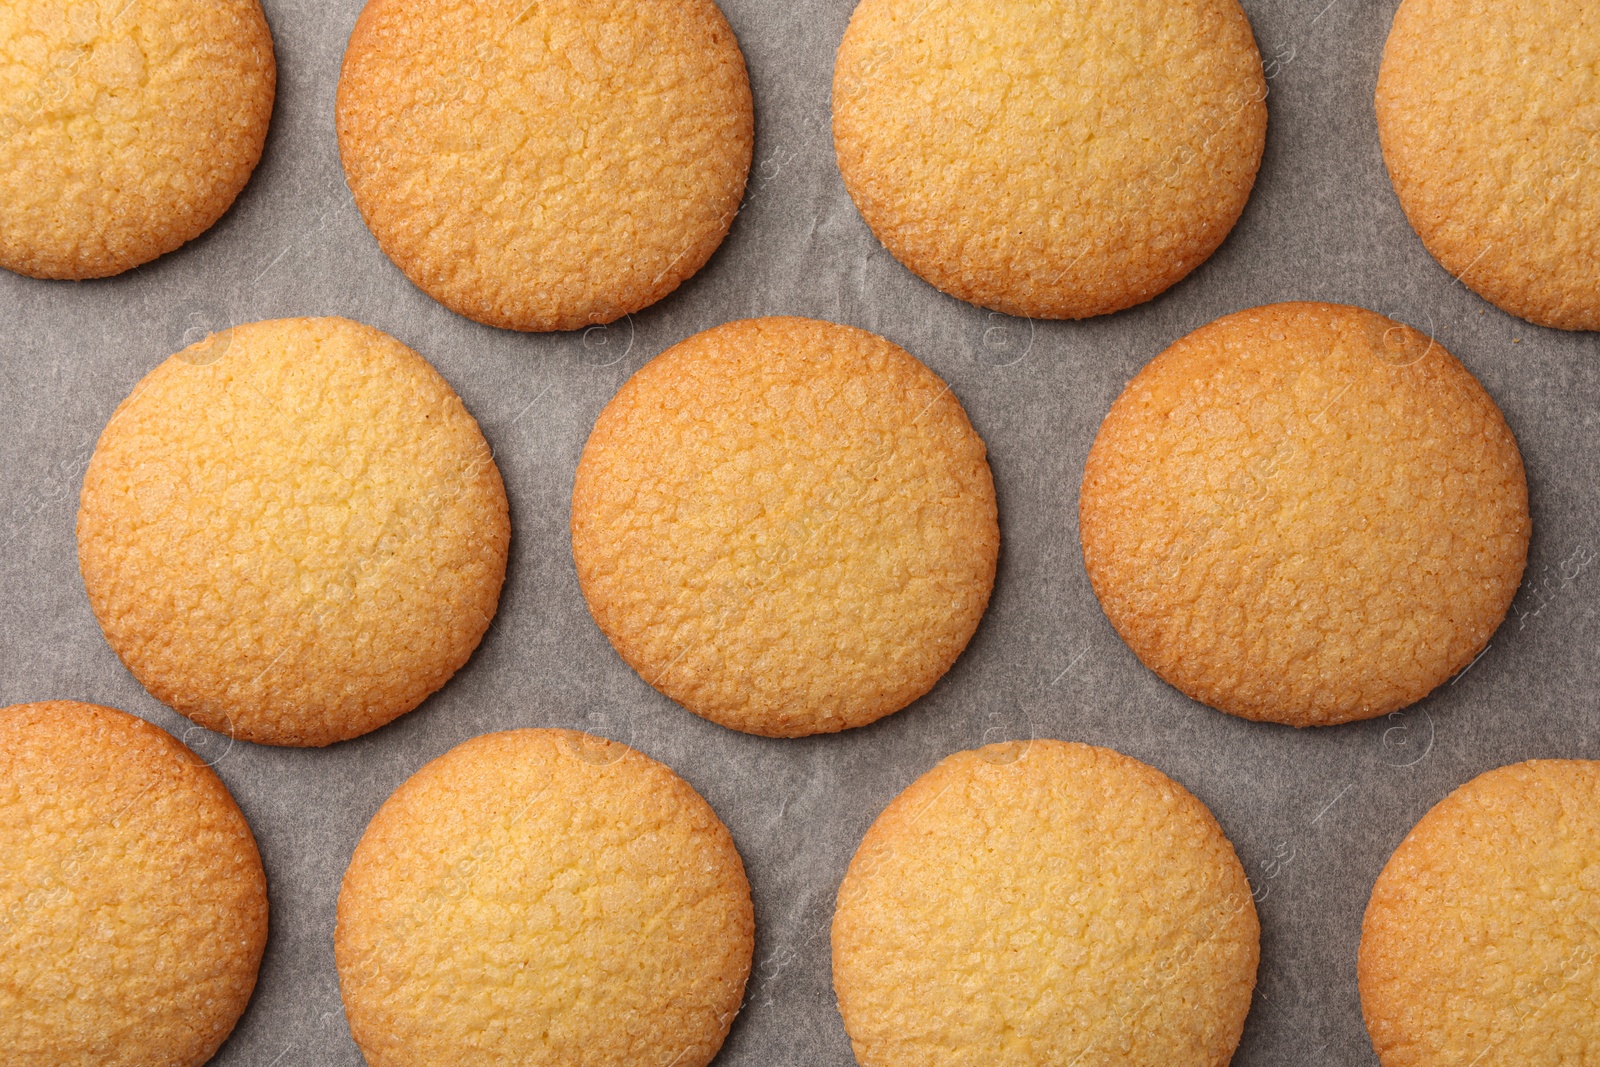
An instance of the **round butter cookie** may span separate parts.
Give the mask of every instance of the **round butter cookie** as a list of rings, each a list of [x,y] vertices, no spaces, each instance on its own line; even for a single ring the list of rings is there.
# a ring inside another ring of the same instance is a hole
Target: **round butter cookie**
[[[268,902],[263,867],[250,829],[226,787],[210,767],[163,730],[117,710],[74,702],[56,701],[0,708],[0,1046],[6,1067],[195,1067],[209,1060],[233,1029],[254,989],[268,931]]]
[[[862,330],[813,320],[783,317],[736,321],[693,336],[654,359],[630,379],[600,414],[577,467],[570,528],[578,577],[592,615],[618,652],[649,684],[696,713],[735,730],[790,738],[859,726],[900,709],[928,691],[956,660],[977,627],[992,590],[999,544],[995,493],[984,446],[948,384],[892,342]]]
[[[1593,1063],[1600,1048],[1600,761],[1536,760],[1491,770],[1457,789],[1425,815],[1404,839],[1377,879],[1366,911],[1359,953],[1359,986],[1364,1018],[1382,1067],[1550,1067]]]
[[[1236,0],[1127,0],[1106,4],[1064,4],[1040,0],[861,0],[838,51],[833,84],[833,127],[837,159],[847,189],[874,235],[907,267],[949,295],[1008,314],[1072,320],[1112,312],[1149,300],[1186,276],[1220,245],[1245,207],[1262,155],[1267,117],[1264,69],[1246,16]]]
[[[1135,376],[1110,410],[1089,453],[1080,495],[1080,530],[1087,574],[1110,622],[1144,664],[1188,696],[1236,716],[1300,726],[1325,725],[1387,714],[1418,700],[1473,661],[1503,619],[1521,580],[1531,527],[1521,453],[1497,406],[1473,375],[1433,339],[1375,313],[1339,304],[1290,303],[1253,308],[1223,317],[1176,341]]]
[[[526,331],[564,330],[606,323],[658,301],[699,270],[723,240],[741,203],[754,145],[752,100],[744,60],[732,30],[714,0],[368,0],[346,50],[337,99],[337,131],[345,173],[357,205],[383,251],[416,285],[452,310],[485,324]]]
[[[730,834],[706,802],[669,768],[623,745],[570,730],[527,729],[476,737],[427,764],[396,791],[373,817],[346,870],[339,898],[335,950],[343,1000],[352,1035],[371,1067],[550,1065],[703,1067],[716,1055],[740,1006],[752,958],[754,922],[748,881]]]
[[[1044,1064],[1144,1067],[1221,1067],[1229,1062],[1249,1010],[1259,955],[1259,925],[1246,876],[1228,839],[1204,804],[1160,771],[1111,750],[1051,740],[997,744],[950,756],[895,798],[869,829],[840,887],[832,931],[834,985],[846,1029],[862,1067],[1028,1067]]]
[[[276,92],[276,67],[271,36],[258,0],[12,0],[0,5],[0,267],[38,278],[81,279],[115,275],[173,250],[213,226],[244,188],[261,155]]]
[[[1543,326],[1572,330],[1600,330],[1600,112],[1600,9],[1590,0],[1544,0],[1514,4],[1496,0],[1404,0],[1396,13],[1384,52],[1375,99],[1383,156],[1401,207],[1428,250],[1450,274],[1503,310]]]
[[[480,429],[448,384],[418,354],[374,328],[341,318],[262,321],[218,333],[170,358],[146,376],[112,415],[86,471],[77,522],[79,561],[89,600],[113,650],[151,694],[209,729],[261,744],[317,746],[363,734],[414,708],[467,661],[495,614],[506,565],[510,519],[502,481]]]

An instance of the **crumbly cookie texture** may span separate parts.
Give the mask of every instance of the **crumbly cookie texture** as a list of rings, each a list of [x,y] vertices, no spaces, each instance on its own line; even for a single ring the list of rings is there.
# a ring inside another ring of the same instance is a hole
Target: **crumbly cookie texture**
[[[0,5],[0,267],[39,278],[82,279],[118,274],[179,247],[214,225],[243,189],[261,155],[275,96],[276,67],[271,36],[258,0],[12,0]]]
[[[0,1043],[7,1067],[197,1067],[209,1059],[230,1033],[252,994],[267,936],[268,904],[263,869],[252,833],[227,789],[212,769],[162,729],[113,709],[64,700],[0,708]]]
[[[726,828],[700,796],[670,769],[623,745],[572,731],[541,729],[483,735],[431,762],[399,788],[375,815],[352,858],[340,892],[335,951],[350,1031],[371,1067],[552,1065],[703,1067],[715,1056],[741,1003],[752,955],[754,923],[750,894],[741,859]]]
[[[860,726],[903,707],[929,690],[962,652],[987,606],[1000,544],[994,490],[984,445],[948,385],[898,345],[858,329],[796,317],[733,322],[686,339],[642,368],[603,410],[580,459],[573,493],[572,538],[578,576],[592,614],[619,653],[647,682],[696,713],[732,728],[772,736],[796,736]]]
[[[661,299],[702,266],[725,237],[742,199],[753,146],[753,109],[746,68],[734,34],[713,0],[369,0],[350,39],[338,89],[337,122],[341,156],[355,201],[383,250],[416,285],[454,311],[490,325],[521,330],[562,330],[609,322]]]
[[[1080,529],[1087,573],[1110,621],[1145,665],[1192,698],[1235,715],[1301,726],[1322,725],[1386,714],[1420,699],[1472,661],[1504,618],[1521,580],[1530,532],[1527,489],[1519,449],[1496,404],[1469,371],[1428,336],[1370,311],[1341,305],[1298,303],[1253,308],[1220,318],[1174,343],[1136,376],[1111,408],[1089,453],[1080,496]]]
[[[1105,314],[1148,300],[1177,282],[1213,253],[1234,225],[1252,189],[1264,145],[1266,83],[1249,22],[1236,0],[1124,0],[1118,3],[1061,5],[1047,0],[861,0],[839,48],[833,83],[833,126],[837,157],[846,187],[875,236],[907,267],[951,296],[1010,314],[1057,319]]]
[[[1248,881],[1231,845],[1204,804],[1165,774],[1110,750],[1051,740],[998,744],[950,756],[900,794],[870,827],[841,885],[832,930],[834,984],[846,1028],[863,1067],[949,1067],[1054,1064],[1220,1067],[1229,1062],[1249,1008],[1259,956],[1259,927]]]
[[[1366,1023],[1382,1067],[1548,1067],[1591,1063],[1600,1047],[1600,761],[1536,760],[1491,770],[1461,787],[1432,809],[1408,834],[1377,879],[1365,916],[1359,958],[1359,986]]]
[[[448,384],[418,355],[387,334],[349,320],[325,318],[262,321],[221,332],[170,358],[145,377],[110,419],[87,469],[78,516],[79,561],[89,600],[112,648],[150,693],[205,727],[250,741],[283,745],[322,745],[365,733],[414,708],[467,661],[496,611],[509,545],[508,507],[500,476],[477,424]]]
[[[1537,3],[1506,3],[1499,0],[1404,0],[1396,14],[1383,55],[1375,101],[1384,159],[1403,210],[1430,253],[1455,277],[1501,309],[1540,325],[1569,330],[1600,330],[1600,141],[1600,9],[1588,0],[1541,0]]]

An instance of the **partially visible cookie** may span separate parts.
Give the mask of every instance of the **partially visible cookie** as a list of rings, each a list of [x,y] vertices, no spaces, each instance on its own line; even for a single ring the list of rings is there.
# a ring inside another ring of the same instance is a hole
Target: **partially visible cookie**
[[[869,829],[840,887],[832,931],[834,983],[846,1029],[862,1067],[1030,1067],[1037,1064],[1120,1064],[1132,1067],[1222,1067],[1231,1058],[1249,1008],[1259,956],[1259,927],[1249,884],[1230,843],[1207,808],[1189,792],[1153,767],[1106,749],[1049,740],[996,744],[950,756],[896,797]]]
[[[1125,0],[1109,4],[1061,4],[1043,0],[861,0],[838,51],[833,84],[833,128],[837,158],[846,187],[875,236],[907,267],[949,295],[1006,313],[1054,320],[1111,313],[1150,299],[1176,283],[1212,254],[1233,227],[1249,197],[1264,147],[1267,85],[1248,19],[1236,0]]]
[[[1520,583],[1531,532],[1526,481],[1517,443],[1494,401],[1467,369],[1433,339],[1375,313],[1341,304],[1291,303],[1252,308],[1223,317],[1180,339],[1138,373],[1111,408],[1089,453],[1080,494],[1080,529],[1087,574],[1111,623],[1145,664],[1188,696],[1235,715],[1303,727],[1380,716],[1417,701],[1473,661],[1502,621]]]
[[[466,662],[494,616],[506,566],[510,524],[502,480],[478,426],[449,385],[415,352],[378,330],[342,318],[272,320],[225,330],[173,356],[146,376],[118,408],[102,435],[85,474],[77,526],[80,565],[88,597],[112,648],[150,693],[209,729],[268,745],[323,745],[371,731],[416,706]]]
[[[65,700],[0,708],[0,1047],[6,1067],[197,1067],[211,1057],[232,1030],[251,997],[267,937],[268,905],[263,868],[252,833],[231,795],[213,770],[165,731],[119,711]]]
[[[1536,760],[1490,770],[1457,789],[1425,815],[1400,844],[1378,877],[1365,914],[1359,957],[1359,985],[1364,1018],[1382,1067],[1544,1067],[1593,1063],[1600,1047],[1600,761]]]
[[[1404,0],[1396,13],[1384,51],[1375,100],[1384,159],[1403,210],[1430,253],[1456,278],[1502,309],[1539,325],[1570,330],[1600,330],[1600,109],[1600,8],[1589,0],[1547,0],[1517,5],[1495,0]]]
[[[35,278],[80,279],[115,275],[171,251],[211,227],[242,191],[261,155],[275,97],[276,67],[271,35],[258,0],[106,0],[69,4],[56,0],[12,0],[0,6],[0,266]]]
[[[476,737],[427,764],[396,791],[374,815],[346,871],[339,898],[335,949],[343,1000],[352,1035],[371,1067],[554,1064],[623,1067],[644,1064],[703,1067],[715,1056],[741,1003],[753,951],[753,910],[742,862],[727,830],[704,800],[670,769],[621,744],[570,731],[539,728]]]
[[[695,335],[651,361],[629,380],[601,413],[580,460],[573,491],[572,540],[578,576],[592,615],[620,654],[647,682],[696,713],[736,730],[787,738],[868,724],[922,696],[950,668],[976,629],[992,589],[999,543],[995,494],[984,445],[946,383],[902,348],[863,330],[798,317],[736,321]]]
[[[370,0],[358,20],[346,51],[338,92],[337,121],[341,158],[357,205],[385,254],[420,288],[456,312],[490,325],[521,330],[565,330],[611,321],[660,300],[701,268],[726,235],[742,199],[753,146],[753,110],[745,63],[734,34],[714,0]]]

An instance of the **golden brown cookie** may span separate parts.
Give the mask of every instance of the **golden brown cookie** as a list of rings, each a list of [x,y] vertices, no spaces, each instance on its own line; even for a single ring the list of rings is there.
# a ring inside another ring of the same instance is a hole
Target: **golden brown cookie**
[[[341,156],[354,199],[383,250],[416,285],[454,311],[486,324],[521,330],[563,330],[611,321],[662,299],[701,267],[724,239],[742,200],[753,144],[752,102],[744,60],[733,33],[714,0],[369,0],[349,41],[338,91],[337,122]]]
[[[1359,981],[1363,1014],[1382,1067],[1544,1067],[1595,1063],[1600,1051],[1600,761],[1536,760],[1491,770],[1452,792],[1416,824],[1377,878],[1366,912],[1359,955]]]
[[[1571,330],[1600,330],[1600,91],[1600,9],[1590,0],[1541,0],[1528,4],[1491,0],[1404,0],[1396,13],[1384,53],[1375,96],[1383,156],[1403,210],[1430,253],[1455,277],[1501,309],[1540,325]]]
[[[572,540],[578,576],[592,615],[618,652],[650,684],[696,713],[734,729],[771,736],[799,736],[860,726],[900,709],[928,691],[955,661],[976,629],[993,586],[999,541],[994,489],[983,443],[947,384],[899,346],[862,330],[798,317],[736,321],[695,335],[654,359],[629,380],[601,413],[580,460],[573,493]]]
[[[275,96],[276,67],[271,36],[258,0],[12,0],[0,5],[0,267],[40,278],[81,279],[117,274],[171,251],[210,228],[242,191],[261,155]]]
[[[1253,308],[1220,318],[1174,343],[1140,372],[1113,405],[1089,453],[1080,496],[1080,528],[1087,574],[1111,623],[1145,665],[1192,698],[1234,715],[1301,726],[1324,725],[1386,714],[1418,700],[1473,661],[1501,622],[1521,581],[1530,531],[1526,482],[1517,444],[1492,398],[1458,361],[1430,337],[1370,311],[1342,305],[1293,302]]]
[[[1111,4],[1059,4],[1045,0],[861,0],[839,47],[833,83],[833,127],[837,157],[846,187],[875,236],[908,268],[951,296],[1006,313],[1058,320],[1110,313],[1150,299],[1183,278],[1214,251],[1233,227],[1252,189],[1264,144],[1266,83],[1250,25],[1237,0],[1127,0]]]
[[[268,745],[323,745],[371,731],[413,708],[465,663],[490,624],[504,577],[509,537],[508,500],[486,441],[454,391],[420,356],[383,332],[342,318],[261,321],[218,333],[168,359],[143,379],[107,424],[85,474],[77,525],[80,566],[90,602],[112,648],[150,693],[209,729]]]
[[[267,937],[268,903],[263,869],[252,833],[230,793],[212,769],[165,731],[114,709],[65,700],[0,708],[0,1047],[6,1067],[196,1067],[209,1059],[232,1030],[252,994]]]
[[[1248,881],[1231,845],[1205,805],[1155,768],[1107,749],[1046,739],[992,745],[950,756],[900,794],[870,827],[840,887],[832,931],[834,983],[846,1029],[863,1067],[1030,1067],[1037,1064],[1220,1067],[1229,1061],[1248,1013],[1259,955],[1259,927]]]
[[[356,849],[340,890],[335,950],[344,1004],[353,1037],[372,1067],[557,1064],[703,1066],[715,1056],[740,1005],[752,958],[754,919],[743,863],[726,828],[702,798],[670,769],[621,744],[571,731],[531,728],[476,737],[426,765],[384,802]]]

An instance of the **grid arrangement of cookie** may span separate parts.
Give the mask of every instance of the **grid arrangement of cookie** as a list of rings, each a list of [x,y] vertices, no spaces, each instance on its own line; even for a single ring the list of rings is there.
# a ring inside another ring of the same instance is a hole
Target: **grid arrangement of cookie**
[[[1419,330],[1358,307],[1301,301],[1240,310],[1198,327],[1148,362],[1107,412],[1083,469],[1078,521],[1086,572],[1109,621],[1145,666],[1192,699],[1249,719],[1319,727],[1386,714],[1418,701],[1477,657],[1506,615],[1528,558],[1530,499],[1516,438],[1492,397],[1456,357]],[[506,491],[478,423],[422,354],[359,322],[313,317],[252,323],[205,338],[150,371],[109,419],[84,477],[76,528],[83,585],[109,645],[147,691],[202,727],[262,745],[324,746],[376,729],[414,708],[469,662],[498,607],[511,533]],[[712,326],[649,360],[603,409],[583,450],[570,499],[573,561],[589,612],[627,666],[682,707],[731,729],[782,739],[859,727],[908,706],[952,667],[981,623],[995,581],[1001,530],[987,447],[948,384],[891,340],[833,322],[770,316]],[[375,814],[343,875],[334,952],[351,1035],[372,1065],[706,1063],[715,1057],[743,1000],[756,933],[750,886],[732,836],[705,800],[669,768],[622,744],[573,731],[525,730],[476,737],[418,770]],[[949,756],[910,786],[874,821],[842,880],[832,926],[833,975],[842,1021],[861,1064],[1221,1064],[1232,1058],[1249,1008],[1262,946],[1250,887],[1226,833],[1202,802],[1159,770],[1116,752],[1061,740],[1015,740]],[[943,292],[997,312],[1065,320],[1112,313],[1155,297],[1205,262],[1244,210],[1262,156],[1267,119],[1262,61],[1238,0],[1148,0],[1065,7],[1040,0],[860,0],[836,55],[832,124],[839,170],[865,224],[899,262]],[[714,0],[368,0],[348,43],[336,100],[338,148],[355,201],[383,253],[419,288],[457,313],[502,328],[543,332],[606,323],[664,298],[708,261],[732,226],[751,163],[755,114],[742,50]],[[210,1058],[246,1009],[266,944],[266,874],[246,820],[218,776],[175,737],[115,709],[57,700],[0,708],[0,1042],[9,1064],[191,1067]],[[0,266],[41,279],[102,278],[175,250],[225,214],[261,155],[277,82],[271,37],[258,0],[17,1],[0,8]],[[1376,880],[1359,948],[1360,1002],[1383,1067],[1499,1062],[1595,1063],[1600,1049],[1600,763],[1544,759],[1492,771],[1459,788],[1418,823]],[[1375,104],[1385,163],[1417,236],[1450,272],[1497,306],[1546,327],[1600,329],[1600,182],[1593,181],[1600,14],[1586,1],[1403,0],[1385,51]]]

